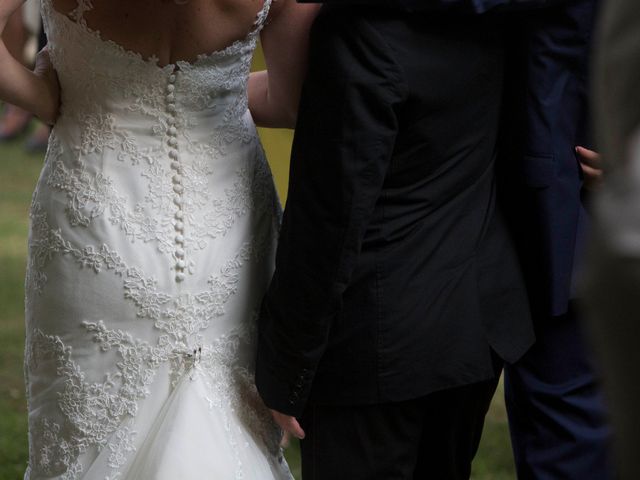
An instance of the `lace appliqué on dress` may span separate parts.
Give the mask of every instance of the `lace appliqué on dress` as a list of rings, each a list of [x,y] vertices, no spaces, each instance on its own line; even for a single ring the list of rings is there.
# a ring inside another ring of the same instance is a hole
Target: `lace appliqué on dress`
[[[135,450],[132,439],[135,435],[125,421],[137,415],[139,402],[147,397],[159,367],[168,363],[174,385],[195,367],[193,352],[198,352],[197,368],[205,372],[209,388],[220,396],[211,399],[211,406],[233,408],[254,421],[260,403],[254,391],[256,401],[252,406],[246,390],[253,391],[252,377],[247,368],[237,364],[239,345],[252,345],[252,327],[246,323],[238,327],[235,332],[219,337],[214,344],[207,344],[199,333],[209,327],[211,320],[225,313],[224,306],[237,289],[239,280],[238,273],[247,262],[259,262],[266,250],[265,238],[255,244],[247,244],[216,273],[209,278],[209,289],[199,293],[174,296],[158,292],[155,279],[145,278],[139,268],[127,266],[120,256],[106,245],[77,247],[63,237],[60,231],[51,228],[41,207],[36,203],[33,207],[34,233],[32,240],[39,250],[32,258],[36,260],[29,270],[35,272],[58,254],[69,256],[82,268],[88,268],[97,274],[109,272],[123,280],[124,297],[135,305],[137,318],[152,321],[157,329],[163,332],[155,346],[134,338],[128,332],[109,330],[103,320],[82,323],[102,352],[118,351],[117,371],[106,374],[102,382],[87,382],[81,368],[72,359],[72,351],[59,337],[37,330],[31,334],[27,348],[26,362],[30,372],[37,372],[40,364],[49,360],[55,361],[56,374],[65,382],[57,397],[61,418],[51,419],[41,417],[38,424],[32,425],[31,469],[51,475],[66,472],[64,478],[75,479],[81,472],[74,460],[91,448],[110,448],[109,464],[115,471],[126,463],[127,455]],[[264,443],[268,437],[274,455],[277,435],[272,433],[261,439]],[[254,433],[262,435],[275,429],[260,428]],[[266,425],[264,417],[259,425]]]

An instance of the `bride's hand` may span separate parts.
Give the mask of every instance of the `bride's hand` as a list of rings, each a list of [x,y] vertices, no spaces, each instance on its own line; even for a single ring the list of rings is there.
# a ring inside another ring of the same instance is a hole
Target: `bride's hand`
[[[57,74],[51,62],[47,45],[36,55],[34,74],[43,80],[49,93],[49,97],[42,107],[42,112],[36,113],[42,121],[48,124],[53,124],[58,116],[60,97],[60,87]]]

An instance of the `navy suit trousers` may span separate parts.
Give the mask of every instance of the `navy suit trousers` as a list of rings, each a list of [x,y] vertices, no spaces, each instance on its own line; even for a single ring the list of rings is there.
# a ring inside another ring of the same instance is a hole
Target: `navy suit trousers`
[[[519,480],[608,480],[613,478],[612,463],[608,457],[610,433],[600,388],[591,361],[592,355],[584,341],[582,325],[572,307],[567,314],[538,320],[536,324],[537,342],[518,363],[505,367],[505,394],[516,466]]]

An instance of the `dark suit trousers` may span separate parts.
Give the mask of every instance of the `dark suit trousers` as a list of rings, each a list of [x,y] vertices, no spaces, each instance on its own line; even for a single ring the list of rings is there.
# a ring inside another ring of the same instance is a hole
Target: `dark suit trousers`
[[[536,323],[536,344],[517,364],[505,366],[505,394],[517,471],[519,480],[609,480],[613,478],[612,463],[609,457],[611,432],[606,418],[601,392],[591,360],[592,356],[584,342],[581,323],[574,310],[570,309],[566,315],[538,319]]]
[[[441,391],[410,401],[364,406],[323,406],[312,404],[308,406],[301,420],[307,436],[302,442],[302,472],[304,480],[409,480],[413,479],[456,480],[469,478],[472,460],[478,448],[485,417],[498,382],[496,379]]]

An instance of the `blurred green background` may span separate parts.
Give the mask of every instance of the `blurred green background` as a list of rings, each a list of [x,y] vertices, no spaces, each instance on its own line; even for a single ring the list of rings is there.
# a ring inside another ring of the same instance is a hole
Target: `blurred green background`
[[[22,360],[24,336],[23,309],[24,294],[23,289],[26,260],[26,240],[28,225],[27,215],[32,191],[39,175],[43,159],[42,155],[26,154],[23,147],[25,136],[8,143],[0,143],[0,480],[15,480],[22,479],[27,460],[27,429],[25,392],[23,382]],[[473,467],[472,480],[510,480],[515,478],[501,384],[488,415],[480,449]],[[282,202],[286,200],[289,156],[292,135],[290,131],[280,130],[260,130]],[[294,442],[286,453],[296,478],[300,478],[298,445]],[[262,68],[263,62],[261,56],[256,57],[255,68]]]

